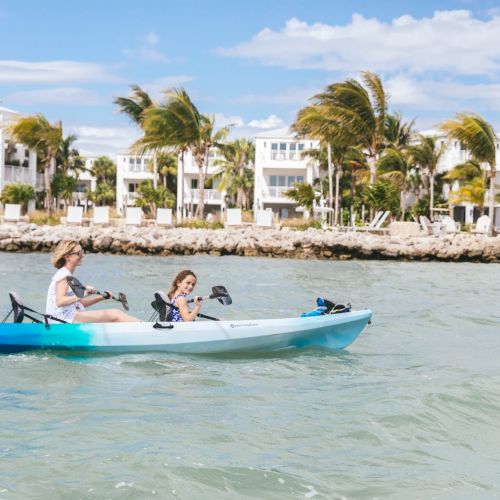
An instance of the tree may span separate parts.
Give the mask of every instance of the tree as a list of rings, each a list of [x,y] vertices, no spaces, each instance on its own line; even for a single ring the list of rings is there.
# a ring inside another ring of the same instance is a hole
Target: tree
[[[35,115],[22,118],[13,124],[10,129],[12,136],[19,142],[31,148],[36,150],[38,156],[43,163],[44,169],[44,178],[45,182],[46,198],[45,202],[47,210],[51,213],[52,209],[52,198],[50,176],[50,169],[52,162],[56,155],[62,142],[62,126],[61,121],[52,126],[42,114]]]
[[[441,129],[448,134],[448,136],[461,142],[471,154],[472,158],[481,163],[486,163],[489,167],[488,175],[489,185],[489,209],[490,223],[488,231],[488,236],[493,236],[494,230],[495,179],[496,167],[496,143],[497,139],[493,127],[485,120],[480,116],[476,114],[472,114],[458,113],[456,120],[448,120],[441,124]]]
[[[413,158],[416,164],[426,171],[429,181],[429,195],[430,199],[429,206],[429,215],[432,221],[433,219],[434,198],[435,176],[438,164],[446,149],[446,144],[443,140],[439,146],[438,146],[436,138],[431,136],[424,136],[420,135],[418,144],[410,147],[409,151]]]
[[[92,174],[96,179],[96,190],[89,194],[89,199],[97,205],[105,205],[114,203],[116,198],[116,165],[108,156],[101,156],[92,164]]]
[[[118,107],[120,112],[128,116],[132,122],[139,126],[142,129],[144,118],[144,114],[145,110],[155,105],[155,104],[147,92],[143,90],[140,86],[133,84],[131,86],[132,92],[130,97],[119,97],[115,98],[114,102]],[[156,152],[153,152],[153,182],[155,189],[157,186],[157,171],[158,173]]]
[[[310,211],[313,211],[314,203],[319,201],[320,196],[318,194],[315,190],[314,187],[307,183],[297,182],[294,187],[288,190],[284,193],[287,197],[293,200],[298,203],[298,205],[303,207]]]
[[[165,102],[148,108],[144,112],[144,119],[143,124],[144,136],[134,143],[133,150],[137,151],[158,150],[165,148],[174,147],[181,155],[181,162],[184,163],[184,154],[187,149],[191,150],[199,171],[198,181],[199,189],[196,217],[204,219],[204,189],[209,149],[220,146],[229,133],[229,127],[223,127],[215,132],[215,120],[213,116],[201,114],[198,109],[193,103],[185,90],[181,88],[164,90]]]
[[[239,208],[248,209],[251,205],[251,200],[254,184],[254,175],[252,167],[255,157],[255,144],[247,139],[241,138],[223,145],[219,148],[224,158],[220,159],[214,161],[214,165],[219,167],[218,171],[213,176],[221,179],[219,186],[219,191],[226,190],[230,196],[236,197],[236,206]]]
[[[361,73],[361,78],[366,87],[356,80],[350,79],[327,86],[324,92],[314,96],[313,103],[321,105],[326,118],[336,124],[336,134],[342,142],[361,146],[365,152],[370,171],[370,183],[374,184],[376,176],[376,160],[386,141],[385,136],[387,110],[388,106],[388,99],[380,79],[376,74],[366,71]]]
[[[157,154],[157,169],[160,181],[164,188],[168,189],[172,193],[176,193],[177,185],[177,172],[178,158],[175,153],[168,151],[162,151]],[[148,165],[149,170],[154,172],[154,161],[150,161]]]
[[[376,210],[388,210],[393,214],[399,214],[400,194],[398,187],[390,180],[381,178],[377,180],[374,184],[366,186],[363,193],[363,201],[367,204],[371,206]]]
[[[28,208],[29,201],[34,200],[36,196],[34,188],[30,184],[20,183],[10,183],[5,185],[1,193],[0,197],[0,201],[3,203],[21,204],[24,212],[26,212]]]
[[[140,207],[144,208],[151,213],[155,213],[157,208],[173,208],[175,205],[175,199],[171,192],[166,187],[162,186],[154,187],[152,181],[148,180],[143,180],[138,189],[139,196],[135,199],[135,204]]]

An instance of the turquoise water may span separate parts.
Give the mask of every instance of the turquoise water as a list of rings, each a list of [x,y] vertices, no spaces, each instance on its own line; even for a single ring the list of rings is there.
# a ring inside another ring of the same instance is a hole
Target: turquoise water
[[[0,356],[0,498],[360,498],[487,499],[500,497],[500,266],[478,264],[299,261],[228,257],[136,257],[87,255],[78,276],[83,283],[127,293],[132,313],[147,319],[153,290],[165,288],[177,270],[188,267],[198,272],[198,293],[206,293],[215,283],[227,286],[234,304],[226,308],[215,302],[205,304],[203,312],[225,318],[277,317],[295,315],[312,308],[317,294],[352,303],[354,308],[370,307],[374,312],[373,322],[347,351],[329,353],[310,350],[264,356],[191,356],[166,354],[72,357],[45,352]],[[42,310],[51,271],[48,254],[0,254],[1,316],[8,312],[7,290],[18,290],[25,302]]]

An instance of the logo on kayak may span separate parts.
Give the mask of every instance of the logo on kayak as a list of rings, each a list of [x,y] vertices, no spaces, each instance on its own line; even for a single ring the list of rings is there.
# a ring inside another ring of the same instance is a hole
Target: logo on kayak
[[[237,324],[231,323],[230,326],[231,328],[248,327],[254,327],[259,325],[256,323],[247,323]]]

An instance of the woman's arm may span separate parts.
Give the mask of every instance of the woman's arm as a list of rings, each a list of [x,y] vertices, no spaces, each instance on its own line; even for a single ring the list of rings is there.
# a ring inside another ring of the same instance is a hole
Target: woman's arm
[[[201,308],[201,300],[199,297],[195,297],[195,306],[190,313],[187,303],[187,299],[184,297],[179,297],[176,301],[177,305],[179,309],[179,312],[184,322],[185,321],[194,321]]]
[[[80,301],[78,297],[74,295],[67,295],[68,287],[69,286],[65,278],[56,283],[56,306],[61,307],[68,306],[76,303]]]
[[[80,302],[83,306],[88,307],[93,305],[105,299],[106,298],[101,295],[94,295],[96,296],[81,298],[83,299],[79,299]]]

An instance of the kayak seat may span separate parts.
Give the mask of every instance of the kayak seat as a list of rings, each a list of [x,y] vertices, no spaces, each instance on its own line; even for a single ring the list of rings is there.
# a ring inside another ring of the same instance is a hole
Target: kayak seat
[[[173,311],[173,307],[164,291],[156,291],[154,294],[155,300],[151,304],[154,310],[159,313],[159,321],[163,322],[166,321],[170,321]]]
[[[24,308],[21,300],[19,296],[16,292],[12,291],[8,293],[9,295],[12,307],[12,311],[14,316],[14,323],[22,323],[24,318]]]
[[[336,304],[330,300],[319,297],[316,300],[317,307],[312,311],[301,314],[301,317],[308,317],[340,313],[344,312],[348,312],[352,309],[350,304],[344,305],[340,304]]]

